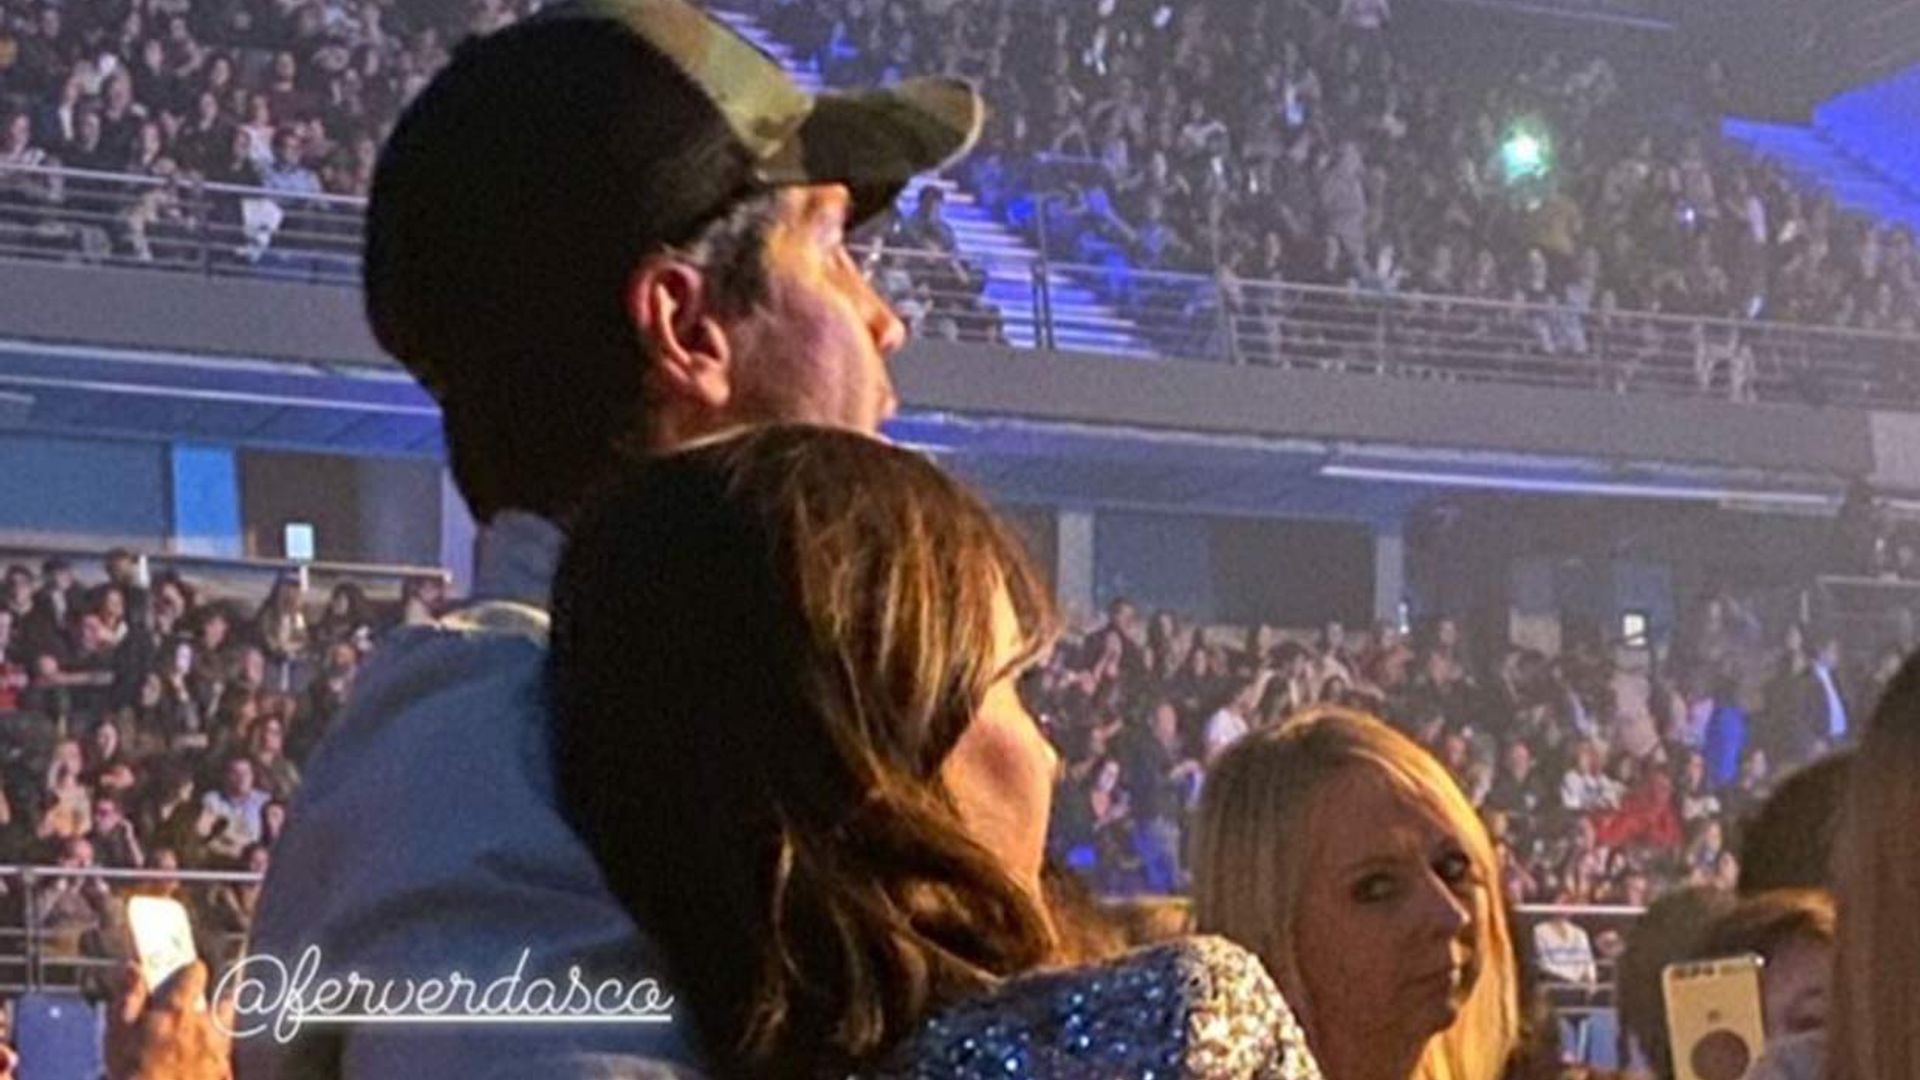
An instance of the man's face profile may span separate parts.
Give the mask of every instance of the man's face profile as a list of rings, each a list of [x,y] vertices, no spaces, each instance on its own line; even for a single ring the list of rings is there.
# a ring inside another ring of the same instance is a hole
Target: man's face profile
[[[845,245],[850,196],[841,184],[784,188],[776,197],[774,219],[766,238],[767,296],[758,307],[727,329],[736,355],[729,410],[738,423],[797,421],[875,432],[898,408],[887,359],[905,343],[906,329],[885,299],[876,292]]]

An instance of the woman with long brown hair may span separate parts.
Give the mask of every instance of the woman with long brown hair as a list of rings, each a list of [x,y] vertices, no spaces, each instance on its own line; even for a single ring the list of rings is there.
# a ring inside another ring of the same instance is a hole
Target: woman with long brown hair
[[[1243,943],[1261,957],[1298,1013],[1328,1080],[1497,1080],[1520,1045],[1519,982],[1492,843],[1474,810],[1437,760],[1385,723],[1355,710],[1316,705],[1282,727],[1255,733],[1228,750],[1210,771],[1203,797],[1193,854],[1197,930]]]
[[[1223,941],[1189,940],[1077,969],[1043,883],[1044,840],[1056,761],[1015,690],[1015,677],[1048,647],[1053,618],[1046,591],[1011,534],[976,498],[916,455],[852,433],[776,427],[661,458],[628,477],[576,523],[557,583],[550,672],[562,801],[614,891],[647,930],[719,1076],[1050,1076],[1318,1077],[1297,1025],[1255,957]]]

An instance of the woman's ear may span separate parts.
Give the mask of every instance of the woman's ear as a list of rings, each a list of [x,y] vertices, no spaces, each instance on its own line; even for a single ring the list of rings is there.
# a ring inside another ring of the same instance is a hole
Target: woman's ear
[[[628,314],[637,333],[649,348],[647,381],[662,395],[699,408],[717,411],[726,407],[731,399],[733,364],[732,348],[724,326],[710,314],[705,275],[700,269],[678,259],[664,256],[646,260],[632,274],[627,297]]]

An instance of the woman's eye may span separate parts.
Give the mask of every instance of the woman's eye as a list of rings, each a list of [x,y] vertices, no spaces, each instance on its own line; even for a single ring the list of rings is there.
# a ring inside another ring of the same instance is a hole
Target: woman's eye
[[[1355,883],[1352,890],[1353,898],[1359,903],[1379,903],[1390,899],[1397,893],[1397,884],[1391,875],[1380,873],[1366,876]]]
[[[1472,884],[1474,877],[1474,869],[1471,861],[1464,852],[1452,852],[1442,857],[1435,865],[1435,869],[1442,880],[1451,885]]]

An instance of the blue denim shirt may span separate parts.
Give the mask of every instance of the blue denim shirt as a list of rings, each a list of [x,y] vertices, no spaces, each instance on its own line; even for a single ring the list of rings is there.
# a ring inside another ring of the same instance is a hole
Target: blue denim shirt
[[[524,977],[564,979],[575,964],[595,978],[665,978],[655,953],[605,886],[591,856],[558,813],[543,690],[548,594],[564,537],[553,524],[528,514],[500,514],[482,538],[473,603],[430,626],[405,628],[384,643],[360,675],[341,726],[313,756],[276,848],[255,923],[253,951],[293,965],[310,944],[319,946],[326,975],[443,980],[455,970],[481,983],[512,974],[523,950],[530,950]],[[290,1049],[263,1035],[236,1041],[236,1061],[247,1080],[316,1076],[423,1079],[484,1077],[599,1078],[692,1075],[692,1020],[682,1006],[673,1025],[399,1026],[308,1027]]]

